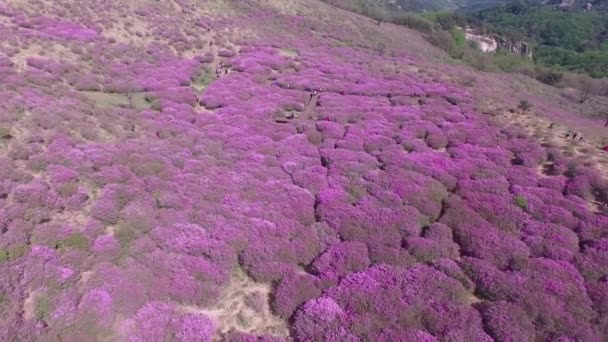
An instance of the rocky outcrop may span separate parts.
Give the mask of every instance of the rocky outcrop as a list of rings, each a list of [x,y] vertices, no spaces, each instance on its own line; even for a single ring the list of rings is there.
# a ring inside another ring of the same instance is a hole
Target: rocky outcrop
[[[465,34],[465,38],[470,41],[474,41],[481,50],[486,53],[494,53],[500,51],[508,51],[514,54],[532,59],[533,53],[530,44],[524,41],[515,41],[497,34],[482,34],[478,32],[473,28],[468,27],[463,30]]]
[[[484,35],[477,33],[474,29],[467,27],[464,31],[466,40],[475,42],[480,50],[487,53],[492,53],[498,51],[498,44],[497,40],[493,37],[489,35]]]
[[[508,51],[514,54],[518,55],[532,59],[533,55],[532,50],[530,44],[524,41],[514,41],[498,35],[493,35],[498,43],[498,51]]]
[[[575,8],[584,10],[588,11],[595,10],[608,10],[608,1],[604,0],[547,0],[542,3],[548,5],[553,5],[562,8]]]

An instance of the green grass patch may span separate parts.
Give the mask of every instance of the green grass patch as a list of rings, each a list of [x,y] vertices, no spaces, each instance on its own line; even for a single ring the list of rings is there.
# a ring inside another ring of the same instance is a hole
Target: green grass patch
[[[34,310],[36,319],[41,320],[45,320],[45,319],[51,312],[51,303],[49,298],[45,295],[43,295],[37,299],[35,304],[35,308]]]
[[[69,237],[64,240],[64,243],[65,247],[75,249],[84,250],[88,249],[89,245],[89,241],[88,240],[85,236],[80,233],[72,233]]]
[[[57,249],[65,250],[66,249],[87,250],[90,244],[88,240],[85,236],[78,232],[70,234],[67,238],[56,242],[54,246]]]
[[[27,253],[29,249],[27,245],[18,243],[17,244],[13,244],[9,246],[5,249],[0,249],[0,263],[15,260],[23,256]]]
[[[123,221],[119,221],[115,230],[114,235],[118,241],[122,248],[128,247],[132,241],[136,238],[136,233],[128,224]]]
[[[523,210],[527,210],[528,206],[528,201],[523,196],[517,195],[514,199],[515,204]]]
[[[464,47],[467,42],[466,37],[463,31],[459,29],[453,27],[450,31],[451,34],[454,39],[455,46],[456,48],[460,48]]]
[[[13,244],[9,246],[8,251],[10,260],[15,260],[25,255],[29,251],[29,247],[25,244],[17,243],[18,244]]]
[[[8,251],[4,250],[0,250],[0,263],[3,262],[9,261],[9,255]]]
[[[213,71],[211,67],[207,66],[199,72],[199,74],[195,77],[193,81],[193,85],[199,88],[205,88],[213,82],[216,78],[214,70]]]
[[[8,300],[5,294],[4,293],[0,293],[0,313],[2,313],[7,305],[8,304]]]
[[[126,108],[145,109],[149,108],[149,104],[146,100],[146,92],[122,93],[114,93],[95,91],[81,91],[79,92],[93,102],[98,106],[102,108],[113,108],[117,107],[122,108]]]

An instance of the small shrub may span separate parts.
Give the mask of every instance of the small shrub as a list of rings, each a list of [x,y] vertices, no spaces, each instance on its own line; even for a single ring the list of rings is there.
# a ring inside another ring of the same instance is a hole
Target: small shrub
[[[40,297],[36,300],[36,301],[34,310],[36,319],[40,320],[44,320],[48,317],[51,312],[51,303],[49,298],[45,295]]]
[[[4,250],[0,250],[0,262],[5,262],[9,260],[9,255],[8,251]]]
[[[432,22],[419,16],[411,14],[399,14],[393,16],[391,20],[394,24],[408,27],[423,33],[429,33],[433,30],[433,26],[434,26]]]
[[[0,139],[2,139],[4,140],[12,138],[11,131],[11,129],[6,127],[0,127]]]
[[[135,239],[137,235],[135,231],[122,221],[117,224],[114,234],[115,237],[118,241],[121,247],[125,248]]]
[[[321,290],[319,287],[318,281],[313,277],[308,275],[299,275],[295,276],[286,277],[277,287],[275,291],[275,296],[272,305],[273,310],[283,318],[289,318],[300,305],[312,298],[315,298],[321,295]]]
[[[554,86],[560,83],[563,77],[563,73],[550,69],[541,67],[537,67],[534,71],[534,76],[537,80],[541,82],[549,85]]]
[[[518,109],[524,114],[534,106],[531,104],[526,100],[521,100],[519,104],[518,105]]]
[[[446,31],[432,31],[427,38],[429,42],[438,47],[446,51],[451,55],[455,53],[457,47],[456,42],[452,34]]]
[[[526,198],[520,195],[516,195],[514,199],[516,205],[522,209],[523,210],[527,210],[528,204]]]

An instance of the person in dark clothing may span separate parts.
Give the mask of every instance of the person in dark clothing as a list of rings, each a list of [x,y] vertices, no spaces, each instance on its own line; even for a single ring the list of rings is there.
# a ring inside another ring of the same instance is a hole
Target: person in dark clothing
[[[574,133],[574,134],[572,138],[573,141],[577,138],[578,134],[579,133]]]
[[[552,130],[554,127],[554,123],[551,123],[548,128],[550,130]]]

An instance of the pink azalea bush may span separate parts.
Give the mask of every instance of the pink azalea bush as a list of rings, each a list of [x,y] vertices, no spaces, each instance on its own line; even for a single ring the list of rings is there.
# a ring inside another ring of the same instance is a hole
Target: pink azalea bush
[[[39,340],[214,341],[501,341],[518,340],[601,341],[608,337],[608,218],[588,204],[608,200],[608,184],[599,172],[527,137],[521,130],[502,126],[476,111],[474,95],[460,85],[405,68],[425,63],[412,52],[398,46],[383,56],[373,51],[364,37],[349,26],[304,15],[278,13],[254,2],[235,2],[226,16],[199,16],[200,2],[179,0],[180,11],[160,1],[143,5],[110,2],[32,1],[26,8],[1,4],[0,84],[0,268],[0,340]],[[213,316],[234,293],[229,292],[239,271],[245,271],[249,283],[263,283],[270,293],[247,297],[242,304],[259,311],[268,306],[283,328],[272,331],[227,327]],[[19,65],[19,53],[31,46],[41,47]],[[238,36],[255,27],[259,35]],[[133,40],[112,33],[123,30]]]

